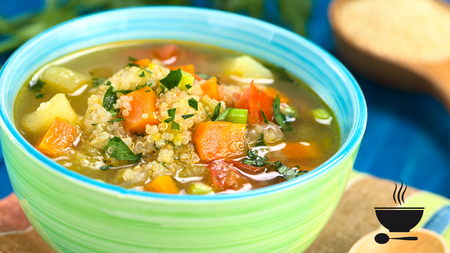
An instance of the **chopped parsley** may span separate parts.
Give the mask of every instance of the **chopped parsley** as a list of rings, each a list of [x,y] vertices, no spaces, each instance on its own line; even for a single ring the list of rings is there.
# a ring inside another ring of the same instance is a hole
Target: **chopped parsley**
[[[93,126],[97,126],[97,124],[90,124]]]
[[[129,62],[126,66],[125,64],[125,67],[134,67],[132,66],[136,67],[141,68],[141,65],[137,64],[133,62]]]
[[[212,76],[202,73],[198,72],[196,74],[203,79],[210,79]]]
[[[206,114],[210,117],[211,121],[216,121],[216,120],[219,116],[221,107],[221,103],[219,102],[216,106],[214,110],[213,114],[211,117],[208,113]]]
[[[186,89],[188,89],[192,88],[192,85],[188,84],[184,87],[186,87]]]
[[[138,59],[130,56],[128,56],[128,60],[129,62],[133,62],[138,61]]]
[[[161,91],[158,95],[158,97],[163,93],[165,93],[166,87],[164,85],[160,85]]]
[[[299,166],[292,168],[289,167],[284,165],[279,161],[277,161],[273,163],[266,161],[269,159],[265,156],[261,157],[262,156],[259,156],[256,150],[254,151],[247,150],[247,152],[248,158],[243,159],[241,162],[248,165],[258,167],[263,167],[269,165],[267,171],[274,169],[275,170],[279,172],[286,180],[290,180],[297,177],[302,175],[308,172],[307,170],[298,170]]]
[[[264,134],[262,133],[260,133],[256,142],[255,147],[266,146],[267,146],[264,141]]]
[[[121,110],[118,108],[114,108],[114,104],[115,104],[118,98],[117,95],[117,93],[113,91],[113,87],[111,85],[106,92],[103,98],[103,107],[109,112],[110,112],[113,117],[118,114],[118,112]]]
[[[142,154],[134,154],[129,148],[119,137],[116,136],[107,141],[109,142],[108,143],[103,149],[104,152],[108,151],[109,148],[114,148],[114,151],[109,155],[113,158],[120,160],[126,161],[130,161],[134,163],[138,163],[141,158],[142,160]]]
[[[171,123],[171,129],[174,130],[180,130],[180,125],[176,122],[175,121],[175,116],[176,108],[174,108],[167,110],[167,111],[169,118],[163,121],[166,123]]]
[[[265,123],[268,124],[269,122],[264,113],[261,109],[260,112],[263,118]]]
[[[110,165],[103,165],[105,166],[101,166],[100,169],[103,171],[105,171],[111,168],[112,167],[114,166]]]
[[[35,92],[34,93],[36,99],[43,98],[45,94],[40,92],[43,87],[45,84],[45,82],[44,82],[39,79],[37,79],[34,83],[33,79],[29,84],[29,87],[28,87],[31,92]]]
[[[198,110],[198,100],[197,102],[194,98],[190,98],[188,101],[190,107],[194,108],[192,109]]]
[[[145,72],[143,70],[142,73],[137,76],[141,77],[145,77]]]
[[[189,114],[185,115],[182,115],[183,120],[184,119],[187,119],[192,117],[196,115],[194,114]]]
[[[286,116],[281,113],[280,108],[280,100],[278,92],[277,95],[273,103],[273,111],[275,120],[278,124],[283,130],[292,130],[292,126],[290,122],[287,121]]]
[[[110,86],[111,84],[110,80],[109,82],[108,80],[104,85]]]
[[[166,88],[170,90],[178,85],[182,77],[182,72],[180,68],[176,69],[178,70],[170,70],[170,73],[164,78],[159,81],[166,87]]]
[[[92,85],[95,87],[97,87],[103,84],[108,79],[104,78],[92,78]]]
[[[233,108],[228,108],[224,110],[215,120],[216,121],[225,121],[227,118],[232,109]]]
[[[268,160],[268,158],[264,156],[264,157],[259,156],[257,151],[255,150],[256,151],[247,150],[247,154],[248,158],[243,159],[241,162],[245,164],[257,167],[263,167],[267,165],[272,164],[266,160]]]
[[[297,167],[291,168],[282,164],[280,161],[276,161],[273,165],[269,166],[276,169],[286,180],[290,180],[302,175],[308,172],[307,170],[299,170],[294,168],[299,168]]]
[[[119,122],[124,120],[124,118],[117,118],[109,121],[107,121],[108,123]]]

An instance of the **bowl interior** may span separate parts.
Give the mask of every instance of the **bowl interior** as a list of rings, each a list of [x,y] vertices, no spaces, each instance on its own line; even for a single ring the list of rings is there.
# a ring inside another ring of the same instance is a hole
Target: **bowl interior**
[[[258,194],[287,187],[315,177],[328,170],[358,147],[365,128],[367,115],[364,98],[358,84],[345,68],[332,56],[298,35],[278,27],[258,20],[220,11],[183,7],[139,7],[105,12],[80,18],[61,24],[42,33],[26,43],[12,55],[1,72],[0,83],[0,109],[1,119],[0,124],[6,134],[11,135],[20,147],[26,149],[34,156],[61,172],[93,184],[119,191],[118,187],[105,185],[65,169],[38,152],[26,142],[13,126],[13,108],[17,94],[22,84],[37,70],[45,64],[71,53],[94,46],[121,41],[152,39],[180,40],[213,45],[252,55],[284,68],[307,83],[334,111],[340,127],[342,144],[340,150],[329,160],[318,168],[303,176],[285,183],[251,191],[239,196]],[[214,198],[227,198],[222,195]]]

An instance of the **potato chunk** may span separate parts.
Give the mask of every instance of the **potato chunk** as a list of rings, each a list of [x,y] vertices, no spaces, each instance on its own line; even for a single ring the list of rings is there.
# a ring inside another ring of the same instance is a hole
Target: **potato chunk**
[[[66,68],[58,66],[51,66],[43,72],[41,76],[41,80],[45,82],[46,84],[59,91],[66,93],[71,93],[79,89],[85,84],[89,84],[93,81],[90,77],[84,74],[76,72]]]
[[[78,120],[78,116],[72,107],[67,99],[64,94],[60,93],[61,94],[57,94],[47,102],[41,103],[37,110],[25,116],[23,121],[23,125],[26,130],[30,132],[42,132],[46,131],[55,118],[58,117],[66,120],[73,124],[76,124]]]
[[[269,70],[260,63],[251,57],[246,55],[240,56],[235,58],[234,60],[230,62],[228,68],[227,66],[227,71],[230,75],[234,75],[240,78],[245,78],[268,79],[273,79],[273,76],[270,70]]]

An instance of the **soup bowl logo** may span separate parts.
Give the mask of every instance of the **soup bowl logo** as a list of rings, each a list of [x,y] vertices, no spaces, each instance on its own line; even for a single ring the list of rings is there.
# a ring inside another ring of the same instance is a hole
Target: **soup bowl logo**
[[[375,207],[375,212],[378,219],[381,224],[391,232],[408,232],[417,225],[420,221],[423,215],[424,207]],[[401,187],[397,192],[397,185],[396,183],[393,195],[394,203],[402,205],[404,202],[404,195],[407,189],[407,185],[403,188],[404,184],[401,179]],[[375,240],[376,242],[381,244],[386,243],[389,239],[406,240],[417,240],[417,237],[412,237],[390,238],[387,234],[381,233],[376,235]]]

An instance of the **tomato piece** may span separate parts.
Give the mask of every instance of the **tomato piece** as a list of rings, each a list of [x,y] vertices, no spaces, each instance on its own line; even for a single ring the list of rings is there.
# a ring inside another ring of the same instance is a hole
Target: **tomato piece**
[[[236,168],[232,165],[223,161],[216,161],[208,165],[208,169],[209,169],[212,181],[215,187],[224,190],[230,189],[234,190],[238,190],[242,188],[244,184],[250,183],[249,182],[246,177],[239,173]]]
[[[264,114],[269,121],[273,120],[273,103],[274,99],[270,95],[263,91],[257,88],[252,81],[247,89],[243,90],[240,96],[235,103],[235,108],[248,109],[248,124],[258,124],[264,121],[261,112],[263,110]]]

